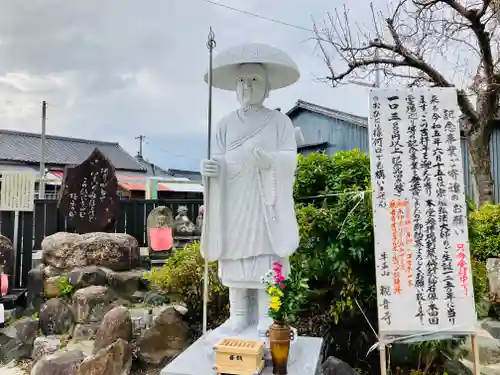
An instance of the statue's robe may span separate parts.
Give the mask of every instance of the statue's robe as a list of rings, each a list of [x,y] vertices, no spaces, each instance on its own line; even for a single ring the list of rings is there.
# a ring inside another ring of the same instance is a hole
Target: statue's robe
[[[213,156],[221,164],[219,177],[210,179],[209,187],[205,194],[207,201],[201,245],[203,254],[210,260],[219,260],[219,276],[223,284],[229,287],[260,289],[265,287],[260,281],[261,277],[272,268],[272,263],[278,261],[282,263],[285,276],[289,271],[288,257],[298,248],[299,240],[298,227],[294,210],[293,191],[294,174],[297,164],[297,147],[294,128],[289,118],[281,112],[263,108],[257,109],[251,108],[246,113],[242,110],[235,111],[221,120],[216,131]],[[260,170],[253,152],[257,147],[272,156],[272,166],[267,170]]]

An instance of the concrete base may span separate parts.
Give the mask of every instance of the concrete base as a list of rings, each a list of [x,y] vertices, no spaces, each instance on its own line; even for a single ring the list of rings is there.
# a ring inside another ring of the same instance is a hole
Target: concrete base
[[[161,372],[161,375],[215,375],[218,373],[214,370],[215,360],[214,348],[213,336],[210,340],[210,331],[205,334],[165,367]],[[288,375],[313,375],[317,374],[321,360],[321,352],[323,339],[319,338],[299,336],[291,346],[290,357],[288,367]],[[271,362],[266,359],[266,366],[260,375],[272,375],[273,371]],[[251,338],[247,331],[238,337],[244,338]],[[255,331],[255,327],[252,327],[253,331]]]

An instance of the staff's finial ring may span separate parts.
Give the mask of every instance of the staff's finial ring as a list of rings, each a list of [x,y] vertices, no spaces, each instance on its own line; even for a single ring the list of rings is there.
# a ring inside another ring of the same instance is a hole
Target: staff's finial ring
[[[211,26],[210,29],[208,36],[207,47],[209,50],[213,50],[216,46],[215,37],[215,35]]]

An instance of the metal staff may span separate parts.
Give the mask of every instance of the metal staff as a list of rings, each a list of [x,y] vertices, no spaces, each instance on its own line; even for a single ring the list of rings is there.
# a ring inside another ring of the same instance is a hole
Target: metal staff
[[[208,100],[208,134],[207,157],[209,160],[211,157],[211,146],[212,124],[212,73],[213,51],[216,45],[214,32],[211,27],[208,36],[207,47],[209,50],[209,59],[208,82],[209,89]],[[208,300],[208,286],[209,288],[208,278],[209,274],[208,269],[208,258],[207,254],[204,254],[204,283],[203,306],[203,334],[207,333],[207,326],[208,312],[207,308]],[[208,202],[210,184],[210,180],[208,177],[205,181],[204,214],[204,221],[206,221],[208,217],[207,213],[209,209]]]

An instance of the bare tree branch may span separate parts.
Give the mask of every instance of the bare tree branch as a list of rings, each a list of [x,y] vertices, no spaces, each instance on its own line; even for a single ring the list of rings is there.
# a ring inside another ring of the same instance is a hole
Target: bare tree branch
[[[391,3],[392,11],[384,16],[371,5],[373,26],[370,30],[365,24],[361,25],[352,22],[346,9],[336,10],[330,14],[323,28],[314,27],[316,41],[330,73],[324,78],[334,86],[370,74],[376,69],[384,69],[385,78],[403,81],[409,86],[421,86],[456,87],[458,103],[463,115],[462,129],[470,144],[482,150],[471,152],[471,160],[481,173],[477,172],[478,183],[492,182],[484,177],[489,174],[489,157],[485,150],[489,150],[489,141],[494,122],[498,115],[500,92],[500,0],[397,0]],[[484,187],[485,194],[489,194],[488,189]]]

